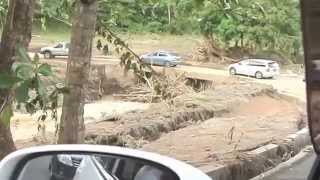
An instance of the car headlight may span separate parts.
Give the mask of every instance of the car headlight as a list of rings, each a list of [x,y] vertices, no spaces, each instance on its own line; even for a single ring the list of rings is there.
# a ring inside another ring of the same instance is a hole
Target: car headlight
[[[57,157],[60,162],[67,165],[72,166],[73,166],[72,160],[70,155],[58,155]]]

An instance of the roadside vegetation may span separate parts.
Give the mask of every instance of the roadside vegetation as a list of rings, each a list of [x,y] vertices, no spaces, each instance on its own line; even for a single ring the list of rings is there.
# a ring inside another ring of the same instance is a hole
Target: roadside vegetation
[[[107,27],[118,34],[122,34],[124,37],[141,35],[147,40],[154,35],[159,35],[160,39],[169,35],[170,37],[181,36],[185,37],[192,36],[196,36],[198,40],[203,42],[197,46],[203,54],[202,60],[220,61],[225,56],[233,58],[240,58],[246,56],[254,56],[268,58],[273,58],[284,63],[301,63],[302,50],[301,41],[299,7],[299,1],[293,1],[259,0],[254,2],[247,0],[165,0],[157,1],[147,0],[126,1],[100,0],[99,4],[97,30],[101,27]],[[39,34],[50,42],[57,40],[69,40],[71,16],[73,6],[70,1],[64,0],[58,3],[47,0],[43,0],[37,7],[36,13],[38,18],[34,20],[36,25],[34,29],[35,34]],[[0,13],[5,13],[6,3],[2,0],[2,10]],[[170,44],[170,40],[166,43]]]
[[[299,115],[297,108],[300,104],[281,96],[271,87],[235,78],[211,74],[210,69],[203,69],[203,79],[193,77],[189,74],[174,69],[154,67],[144,64],[140,58],[141,54],[158,50],[166,50],[178,52],[188,63],[201,62],[225,65],[244,57],[252,57],[273,59],[283,64],[301,63],[302,50],[300,28],[299,1],[259,0],[255,1],[243,0],[74,0],[62,0],[58,1],[46,0],[0,0],[0,18],[0,23],[2,35],[0,51],[0,158],[20,147],[25,147],[12,139],[12,123],[21,122],[12,116],[17,109],[15,105],[20,104],[33,116],[38,110],[43,113],[38,120],[38,131],[44,130],[51,114],[56,123],[49,122],[49,135],[47,140],[35,142],[31,135],[24,135],[31,139],[31,145],[47,143],[93,143],[126,146],[136,148],[155,149],[150,144],[165,141],[166,134],[175,134],[178,129],[187,134],[184,129],[190,125],[195,135],[204,121],[214,126],[215,122],[209,119],[218,118],[221,126],[219,137],[223,138],[228,134],[220,147],[228,143],[228,151],[237,151],[250,148],[257,144],[246,144],[246,135],[243,131],[257,128],[274,129],[274,122],[284,124],[287,128],[275,137],[275,133],[259,134],[267,139],[258,139],[261,144],[271,138],[278,139],[296,130],[296,120]],[[145,103],[150,109],[131,110],[127,115],[110,114],[108,106],[103,106],[102,110],[93,105],[96,110],[93,114],[103,114],[103,118],[85,117],[85,105],[106,98],[123,102]],[[29,58],[26,49],[37,53],[42,46],[59,41],[70,41],[71,45],[68,59],[49,59]],[[251,112],[251,108],[265,103],[279,107],[286,105],[282,113],[293,114],[291,121],[284,121],[285,117],[280,117],[276,107],[268,116],[279,116],[272,124],[260,124],[260,116],[267,107]],[[32,68],[22,72],[29,74],[35,69],[35,73],[29,79],[18,81],[15,78],[17,71],[13,66],[20,61],[18,57],[27,59]],[[55,82],[62,86],[55,86],[53,98],[43,93],[50,90],[48,83],[42,83],[42,79],[55,75]],[[97,63],[105,60],[92,60],[96,56],[101,59],[106,57],[102,50],[109,48],[108,59],[115,58],[118,64],[113,66]],[[248,129],[241,127],[232,116],[245,118],[249,115],[255,114],[251,121],[252,128],[247,124]],[[238,109],[242,102],[246,102],[247,109]],[[251,103],[252,100],[258,100],[262,96],[261,103]],[[197,74],[190,65],[189,72]],[[17,28],[13,29],[10,23],[14,24]],[[28,111],[31,103],[33,110]],[[17,48],[20,42],[24,45]],[[63,93],[63,104],[60,100]],[[9,82],[6,87],[3,82]],[[202,157],[201,161],[208,157]]]

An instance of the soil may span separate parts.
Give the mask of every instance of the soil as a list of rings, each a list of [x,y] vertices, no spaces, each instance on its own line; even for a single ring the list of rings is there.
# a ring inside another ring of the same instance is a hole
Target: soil
[[[90,104],[86,104],[84,113],[85,123],[93,123],[105,120],[114,118],[123,114],[135,111],[142,111],[149,108],[148,104],[139,103],[131,102],[125,102],[113,100],[110,98],[104,97],[106,98],[95,103]],[[40,139],[44,138],[42,134],[37,129],[39,125],[37,119],[40,114],[35,114],[31,116],[27,114],[15,113],[15,114],[12,120],[11,127],[14,140],[24,140],[29,139],[35,137],[39,137]],[[46,138],[50,139],[51,135],[55,132],[55,121],[48,119],[45,123],[45,134]],[[61,109],[58,109],[58,118],[61,114]]]
[[[87,142],[92,143],[118,145],[141,149],[165,155],[182,160],[196,166],[211,165],[218,165],[234,161],[242,153],[272,141],[276,142],[281,140],[289,134],[295,132],[300,128],[301,112],[301,104],[295,100],[278,94],[270,85],[285,94],[304,100],[304,83],[293,78],[281,77],[276,80],[258,80],[228,77],[228,71],[188,66],[179,66],[171,71],[185,73],[209,80],[213,80],[214,86],[202,92],[187,94],[177,97],[171,106],[165,103],[151,104],[147,110],[139,110],[123,113],[115,118],[107,118],[102,121],[86,124]],[[54,122],[49,122],[47,128],[46,139],[40,139],[35,120],[31,118],[22,117],[15,118],[12,124],[13,134],[18,148],[43,144],[52,144]],[[104,84],[105,95],[120,92],[130,86],[131,80],[118,75],[120,70],[111,68],[112,75],[107,77],[112,83]],[[93,105],[94,109],[110,109],[114,104],[100,106]],[[54,60],[59,64],[64,64],[64,60]],[[93,116],[101,113],[93,112]],[[100,63],[106,63],[105,59]],[[133,107],[132,104],[125,107]],[[120,109],[125,108],[120,105]]]
[[[298,106],[291,101],[277,97],[263,95],[255,97],[248,102],[240,104],[242,105],[234,108],[225,117],[213,118],[202,123],[192,125],[182,129],[164,135],[159,139],[144,146],[142,149],[153,152],[158,153],[182,160],[196,166],[202,166],[208,164],[222,164],[228,161],[235,159],[239,151],[244,151],[255,148],[258,145],[264,144],[268,142],[280,140],[289,134],[297,131],[297,120],[300,116]]]
[[[245,152],[271,142],[277,143],[289,134],[296,132],[298,128],[297,123],[301,117],[301,103],[290,97],[280,95],[269,89],[265,86],[257,85],[255,87],[244,84],[236,84],[225,86],[221,85],[212,90],[207,90],[195,96],[189,96],[179,97],[185,100],[189,98],[196,99],[192,101],[185,101],[184,107],[176,110],[183,114],[187,113],[191,117],[196,117],[191,111],[203,110],[203,106],[216,111],[223,107],[228,109],[220,114],[197,121],[196,119],[187,119],[183,122],[173,121],[168,112],[171,109],[160,104],[152,104],[147,111],[139,111],[127,113],[122,116],[118,119],[86,124],[87,139],[96,141],[88,143],[109,144],[127,146],[161,154],[175,158],[189,163],[197,167],[207,165],[221,165],[237,159]],[[43,141],[37,138],[21,139],[15,142],[19,148],[43,144],[50,144],[50,141]],[[22,136],[30,135],[30,130],[24,130],[35,126],[30,121],[26,124],[24,120],[24,125],[29,124],[28,127],[20,127],[17,132]],[[53,132],[49,132],[46,137],[53,138]],[[158,125],[167,122],[172,122],[162,126]],[[227,87],[232,88],[232,90],[227,91]],[[178,103],[175,105],[178,107],[182,104]],[[16,125],[17,121],[14,122],[12,126]]]

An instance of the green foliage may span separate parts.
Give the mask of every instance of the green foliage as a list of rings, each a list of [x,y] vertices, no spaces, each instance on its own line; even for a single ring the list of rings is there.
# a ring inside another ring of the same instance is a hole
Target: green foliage
[[[300,37],[300,28],[299,1],[293,1],[261,0],[254,1],[246,0],[161,0],[157,1],[153,0],[137,0],[133,1],[129,0],[99,0],[98,23],[96,28],[107,26],[112,30],[116,31],[143,32],[153,32],[151,33],[166,32],[176,34],[196,33],[201,32],[206,36],[211,36],[224,42],[225,48],[238,47],[261,50],[274,50],[284,52],[291,56],[296,56],[301,48]],[[40,2],[43,22],[51,18],[63,22],[70,25],[70,17],[72,13],[73,4],[74,0],[64,0],[57,2],[49,0],[41,0]],[[169,23],[169,12],[171,16]]]
[[[46,77],[54,75],[50,65],[46,64],[40,63],[38,55],[35,55],[34,59],[31,59],[24,48],[18,46],[17,51],[18,60],[14,63],[10,72],[4,72],[0,73],[0,90],[10,92],[8,96],[6,97],[4,102],[0,106],[0,119],[7,124],[9,123],[11,118],[13,114],[12,104],[16,103],[18,109],[24,107],[27,112],[31,114],[35,113],[37,110],[41,110],[42,114],[40,120],[46,120],[47,116],[47,111],[52,111],[52,118],[57,119],[56,115],[58,96],[66,91],[65,87],[60,87],[54,84],[52,86],[50,90],[48,86],[45,86],[43,82]]]
[[[41,64],[38,69],[39,74],[43,75],[44,76],[48,76],[52,75],[52,70],[50,65],[45,63],[43,64]]]
[[[226,48],[238,47],[246,49],[250,49],[256,51],[262,51],[271,50],[283,53],[290,57],[295,58],[301,50],[301,46],[299,2],[295,1],[258,0],[253,2],[248,0],[243,0],[239,1],[235,0],[215,0],[217,1],[204,0],[202,10],[200,14],[202,18],[200,22],[201,31],[205,36],[216,38],[223,42]]]
[[[7,89],[12,88],[17,81],[18,80],[14,77],[13,77],[6,73],[2,73],[4,74],[0,74],[0,89]]]
[[[39,3],[41,10],[41,24],[43,29],[46,29],[48,21],[48,20],[53,19],[57,21],[62,22],[66,24],[71,25],[70,22],[70,17],[72,13],[73,10],[74,0],[61,0],[57,1],[47,0],[40,0]]]
[[[1,121],[2,120],[5,125],[9,125],[10,120],[13,115],[13,112],[11,108],[9,107],[11,106],[4,106],[2,110],[1,108],[0,117]]]
[[[147,24],[146,27],[146,28],[148,31],[153,33],[162,32],[164,31],[164,27],[162,23],[158,22],[151,22]]]
[[[107,26],[111,30],[115,32],[147,32],[158,33],[162,32],[178,34],[201,33],[206,37],[219,42],[227,49],[240,48],[254,52],[258,52],[273,51],[293,59],[300,56],[301,48],[299,1],[259,0],[254,1],[246,0],[133,0],[99,0],[98,20],[97,29]],[[71,16],[74,4],[74,0],[63,0],[59,1],[45,0],[40,0],[41,12],[41,21],[45,28],[49,19],[64,23],[70,26]],[[6,0],[1,0],[0,6],[5,7]],[[4,11],[0,8],[0,16]]]
[[[5,19],[8,7],[8,0],[0,0],[0,29],[4,29],[3,28],[5,22]]]
[[[115,51],[119,54],[120,58],[120,65],[125,68],[124,69],[126,74],[129,70],[132,70],[138,79],[143,82],[147,82],[150,87],[152,87],[152,86],[149,81],[150,76],[149,78],[148,74],[153,74],[154,70],[152,69],[150,65],[144,64],[140,58],[135,52],[131,50],[126,42],[125,42],[109,29],[108,25],[103,27],[100,26],[98,30],[97,28],[97,33],[100,35],[107,41],[105,45],[100,45],[106,47],[110,44],[114,44],[112,45],[115,46]],[[101,44],[102,40],[98,40]]]

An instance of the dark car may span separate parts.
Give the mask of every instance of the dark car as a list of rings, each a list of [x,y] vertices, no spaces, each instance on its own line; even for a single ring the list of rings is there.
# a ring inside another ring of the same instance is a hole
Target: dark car
[[[82,161],[83,157],[82,155],[57,155],[52,157],[49,169],[51,173],[51,180],[72,180],[75,174],[77,169],[80,165],[81,161]]]

